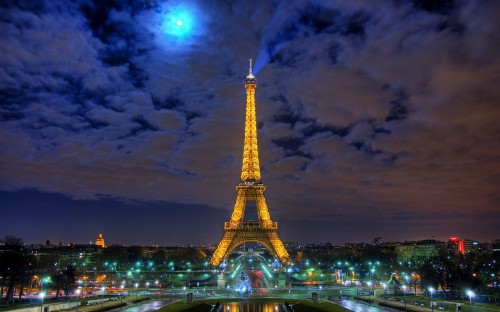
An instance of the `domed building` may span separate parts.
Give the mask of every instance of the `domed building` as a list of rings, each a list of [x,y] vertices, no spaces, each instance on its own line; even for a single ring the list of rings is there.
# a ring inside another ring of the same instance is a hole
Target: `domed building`
[[[104,239],[102,233],[99,233],[99,234],[96,240],[95,245],[100,246],[102,248],[106,248]]]

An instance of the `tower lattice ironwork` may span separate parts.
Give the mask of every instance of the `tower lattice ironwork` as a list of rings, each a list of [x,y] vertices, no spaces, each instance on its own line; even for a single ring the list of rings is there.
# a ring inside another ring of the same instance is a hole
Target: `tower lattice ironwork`
[[[245,78],[246,100],[246,113],[244,146],[241,177],[240,183],[236,186],[237,192],[237,196],[236,201],[230,221],[224,224],[224,234],[210,262],[214,266],[220,265],[223,260],[226,260],[233,250],[238,246],[246,242],[258,242],[268,249],[274,256],[278,258],[282,264],[292,264],[290,257],[278,235],[277,230],[278,229],[277,222],[272,222],[264,195],[265,187],[261,180],[260,166],[259,162],[256,117],[255,101],[256,79],[252,72],[252,62],[250,59],[250,64],[249,75]],[[243,221],[244,214],[247,201],[255,201],[258,215],[258,221],[252,222],[247,222]]]

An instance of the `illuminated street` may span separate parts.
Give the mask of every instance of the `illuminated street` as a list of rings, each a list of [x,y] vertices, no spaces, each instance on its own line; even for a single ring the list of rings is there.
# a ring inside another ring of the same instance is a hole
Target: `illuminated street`
[[[343,307],[355,312],[373,312],[392,311],[396,311],[398,310],[388,308],[384,308],[378,307],[374,305],[369,305],[365,303],[359,301],[349,300],[343,300],[335,303]]]
[[[138,312],[155,311],[156,311],[167,305],[173,303],[169,301],[156,300],[154,301],[148,301],[142,304],[140,304],[122,309],[118,308],[110,311]]]

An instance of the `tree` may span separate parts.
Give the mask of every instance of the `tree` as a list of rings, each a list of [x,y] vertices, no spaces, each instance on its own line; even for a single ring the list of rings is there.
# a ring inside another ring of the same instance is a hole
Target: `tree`
[[[76,268],[70,265],[66,269],[63,273],[64,277],[64,281],[65,281],[63,289],[66,296],[68,296],[75,289],[76,285]]]
[[[51,279],[53,284],[53,286],[56,291],[56,299],[58,299],[60,291],[63,290],[66,297],[76,286],[76,269],[70,265],[63,272],[59,272],[52,275]]]
[[[6,235],[4,239],[3,238],[3,243],[7,246],[23,246],[24,244],[24,242],[22,238],[17,237],[10,235]]]
[[[128,261],[134,263],[138,261],[140,261],[144,258],[145,252],[144,247],[140,246],[132,246],[128,248]]]
[[[422,290],[426,289],[431,287],[438,289],[440,285],[445,292],[446,288],[445,276],[446,270],[446,263],[445,258],[441,257],[433,257],[421,267],[420,271],[421,281],[421,286]]]
[[[34,258],[26,254],[26,253],[23,247],[24,243],[22,239],[14,236],[8,235],[3,239],[5,245],[4,250],[0,255],[0,271],[2,275],[2,283],[1,292],[2,294],[7,280],[8,282],[7,287],[7,292],[5,300],[8,305],[13,300],[14,288],[19,281],[21,282],[20,288],[22,292],[26,278],[30,279],[34,272],[32,269],[32,265],[34,262]]]
[[[158,249],[151,255],[151,259],[154,263],[161,264],[166,261],[167,257],[167,254],[164,249]]]

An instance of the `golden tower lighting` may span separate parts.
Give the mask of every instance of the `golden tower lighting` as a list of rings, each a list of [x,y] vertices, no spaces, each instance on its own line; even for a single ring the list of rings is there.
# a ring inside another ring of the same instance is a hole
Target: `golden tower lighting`
[[[240,245],[247,242],[258,242],[268,249],[283,264],[293,264],[284,246],[277,233],[277,222],[272,222],[268,209],[264,195],[265,187],[261,180],[260,166],[259,162],[256,117],[255,101],[256,79],[252,72],[252,61],[250,58],[250,64],[249,75],[245,78],[246,100],[245,131],[243,157],[240,183],[236,186],[237,192],[237,196],[236,201],[230,221],[224,224],[224,234],[217,248],[209,263],[214,266],[219,266],[222,261],[226,260],[233,250]],[[255,201],[259,220],[255,222],[247,222],[243,221],[244,214],[247,201]]]

